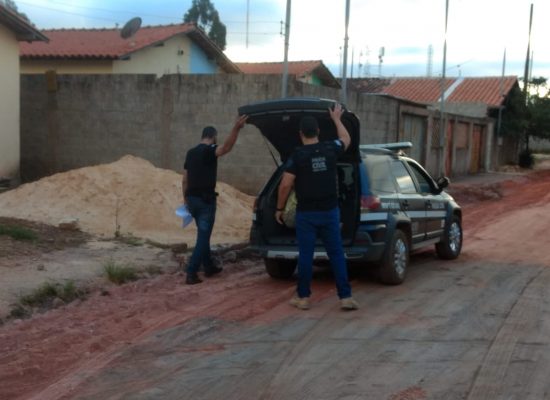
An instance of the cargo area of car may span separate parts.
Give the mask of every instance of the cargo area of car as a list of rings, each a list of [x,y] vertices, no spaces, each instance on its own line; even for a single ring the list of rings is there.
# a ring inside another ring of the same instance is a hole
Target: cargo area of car
[[[351,244],[358,221],[360,194],[357,166],[351,163],[338,163],[338,187],[342,237],[344,245]],[[278,190],[279,183],[282,176],[282,171],[278,169],[264,190],[259,202],[258,213],[260,233],[265,244],[272,245],[296,245],[296,230],[292,227],[286,227],[276,222],[274,216],[276,207]],[[322,244],[320,237],[317,243]]]

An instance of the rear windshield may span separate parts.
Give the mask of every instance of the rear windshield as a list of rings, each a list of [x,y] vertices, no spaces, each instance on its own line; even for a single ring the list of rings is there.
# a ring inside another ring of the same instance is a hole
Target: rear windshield
[[[371,191],[375,194],[392,193],[396,192],[395,180],[394,180],[391,168],[390,160],[388,156],[372,154],[368,154],[363,159],[368,173]]]

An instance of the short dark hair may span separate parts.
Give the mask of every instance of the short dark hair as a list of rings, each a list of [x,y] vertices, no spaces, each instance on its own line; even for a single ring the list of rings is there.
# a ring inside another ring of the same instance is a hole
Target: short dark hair
[[[212,126],[208,126],[203,129],[201,139],[205,139],[206,138],[211,139],[217,136],[217,130]]]
[[[300,123],[300,130],[302,134],[306,137],[311,138],[318,136],[319,126],[316,118],[312,116],[305,116],[301,118]]]

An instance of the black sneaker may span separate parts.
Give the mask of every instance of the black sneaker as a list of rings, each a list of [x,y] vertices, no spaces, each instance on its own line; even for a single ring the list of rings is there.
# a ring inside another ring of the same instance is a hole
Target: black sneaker
[[[207,277],[210,277],[215,275],[223,271],[223,268],[215,266],[210,269],[206,271],[205,271],[204,275]]]
[[[185,283],[188,285],[192,285],[202,283],[202,280],[195,274],[188,274],[186,278]]]

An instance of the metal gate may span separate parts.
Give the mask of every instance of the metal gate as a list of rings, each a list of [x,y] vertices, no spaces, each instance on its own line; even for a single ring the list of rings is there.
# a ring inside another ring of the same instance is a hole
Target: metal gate
[[[474,125],[473,127],[471,149],[471,155],[469,172],[473,174],[478,173],[481,163],[482,136],[483,127],[480,125]]]
[[[427,120],[428,118],[409,114],[403,114],[403,128],[400,133],[399,141],[410,141],[413,145],[412,149],[409,150],[408,155],[423,164],[426,160],[426,142]]]

